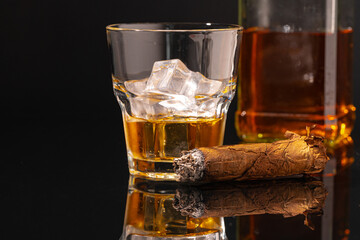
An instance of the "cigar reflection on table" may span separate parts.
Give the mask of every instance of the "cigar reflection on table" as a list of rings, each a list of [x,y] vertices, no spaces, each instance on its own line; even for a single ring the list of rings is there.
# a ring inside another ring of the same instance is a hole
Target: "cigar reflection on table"
[[[173,204],[174,208],[181,212],[182,215],[194,217],[223,217],[253,215],[266,214],[280,214],[286,217],[292,217],[301,214],[321,213],[327,193],[322,182],[318,180],[300,178],[302,179],[288,179],[269,181],[233,182],[200,186],[182,186],[177,189]]]

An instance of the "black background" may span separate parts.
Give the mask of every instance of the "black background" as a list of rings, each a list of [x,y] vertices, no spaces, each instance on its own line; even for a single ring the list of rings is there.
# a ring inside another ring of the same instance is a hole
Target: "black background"
[[[0,236],[4,239],[100,239],[118,239],[121,233],[127,189],[128,173],[120,109],[113,95],[110,74],[110,65],[106,42],[105,26],[113,23],[128,22],[138,22],[179,21],[237,23],[237,0],[195,0],[175,1],[169,0],[139,1],[107,0],[103,1],[1,0],[0,5],[1,80],[0,84],[2,127],[2,152],[0,169],[2,188],[0,199],[4,201],[2,215],[11,228],[5,227]],[[354,44],[354,102],[358,109],[360,105],[359,89],[360,79],[359,59],[360,55],[360,33],[360,15],[356,15]],[[233,101],[228,116],[225,144],[238,142],[234,128],[234,112],[237,106]],[[356,144],[360,131],[357,123],[353,136]],[[355,14],[360,8],[360,1],[355,1]]]

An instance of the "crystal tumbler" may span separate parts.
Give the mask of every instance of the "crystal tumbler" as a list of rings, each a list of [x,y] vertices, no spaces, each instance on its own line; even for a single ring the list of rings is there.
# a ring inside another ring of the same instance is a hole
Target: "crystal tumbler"
[[[111,53],[112,77],[114,92],[122,111],[125,136],[128,155],[128,166],[131,174],[154,178],[175,179],[172,163],[174,157],[179,157],[182,151],[200,147],[221,145],[223,141],[225,121],[228,108],[235,92],[242,28],[237,25],[205,23],[137,23],[135,24],[115,24],[107,26],[107,33],[108,45]]]

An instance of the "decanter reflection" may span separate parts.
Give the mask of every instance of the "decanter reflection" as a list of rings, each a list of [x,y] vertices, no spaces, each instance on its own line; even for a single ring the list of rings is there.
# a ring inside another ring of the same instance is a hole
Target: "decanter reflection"
[[[291,218],[284,218],[278,215],[253,215],[238,217],[236,220],[236,239],[241,240],[286,239],[296,239],[347,240],[350,234],[349,223],[349,213],[350,207],[349,203],[350,181],[350,167],[354,160],[353,149],[353,143],[352,138],[348,137],[332,148],[328,149],[330,159],[322,176],[318,176],[322,181],[327,191],[327,194],[322,214],[312,214],[307,216],[304,223],[304,217],[299,215]]]
[[[166,239],[183,240],[187,239],[196,240],[222,240],[226,239],[224,227],[224,219],[220,217],[207,217],[195,218],[183,215],[173,207],[173,203],[175,194],[178,184],[174,182],[166,182],[152,181],[138,178],[131,176],[129,182],[129,187],[125,215],[123,233],[121,239],[125,240],[155,240]]]

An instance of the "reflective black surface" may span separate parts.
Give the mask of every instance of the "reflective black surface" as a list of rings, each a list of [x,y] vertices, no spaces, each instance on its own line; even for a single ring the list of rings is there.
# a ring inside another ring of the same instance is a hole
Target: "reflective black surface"
[[[55,239],[97,238],[117,239],[122,235],[129,178],[127,167],[126,152],[123,138],[120,108],[117,115],[109,116],[79,115],[28,115],[8,123],[8,130],[4,136],[8,143],[3,152],[5,157],[1,162],[1,178],[3,185],[2,199],[7,223],[22,231],[14,231],[10,228],[6,228],[3,234],[17,240],[28,236],[32,239],[50,238]],[[328,150],[332,157],[327,165],[326,176],[315,176],[320,179],[328,192],[322,214],[312,214],[309,218],[309,226],[304,225],[305,216],[301,214],[296,216],[284,218],[281,214],[266,214],[246,215],[225,218],[227,237],[231,239],[344,239],[358,239],[360,235],[358,226],[360,222],[360,150],[357,136],[358,132],[354,130],[354,144],[348,143]],[[227,137],[226,143],[236,143],[238,139]]]

